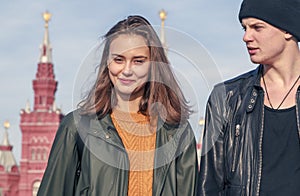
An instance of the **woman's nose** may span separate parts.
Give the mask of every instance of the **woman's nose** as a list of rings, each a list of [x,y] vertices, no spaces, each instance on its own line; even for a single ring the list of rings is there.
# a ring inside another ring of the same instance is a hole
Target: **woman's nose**
[[[123,74],[126,75],[131,75],[132,73],[132,63],[130,61],[126,61],[123,69]]]

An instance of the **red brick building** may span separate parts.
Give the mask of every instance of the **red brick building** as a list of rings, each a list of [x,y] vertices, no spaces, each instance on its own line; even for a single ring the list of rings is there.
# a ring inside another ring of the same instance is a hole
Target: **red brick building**
[[[54,138],[56,131],[63,116],[60,110],[56,108],[55,101],[55,94],[57,87],[57,82],[54,74],[52,58],[52,50],[49,39],[48,25],[51,15],[47,12],[43,14],[45,22],[45,30],[43,42],[41,48],[41,55],[39,61],[35,79],[33,80],[34,100],[34,105],[32,111],[28,103],[25,109],[22,109],[20,113],[20,127],[22,134],[22,148],[20,164],[18,168],[12,153],[12,148],[8,141],[7,133],[4,134],[4,139],[0,148],[0,196],[29,196],[36,195],[41,180],[46,167],[49,154]]]

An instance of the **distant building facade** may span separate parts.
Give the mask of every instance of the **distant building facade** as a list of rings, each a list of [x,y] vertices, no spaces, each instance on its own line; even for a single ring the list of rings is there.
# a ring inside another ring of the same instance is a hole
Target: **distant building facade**
[[[35,79],[33,80],[34,100],[34,105],[32,111],[28,102],[24,110],[23,108],[20,113],[20,127],[22,134],[22,148],[20,166],[17,165],[12,152],[12,147],[9,143],[6,129],[5,132],[2,144],[0,146],[0,196],[31,196],[36,195],[47,164],[47,161],[56,132],[63,116],[60,110],[55,106],[55,94],[58,82],[55,79],[52,58],[52,50],[49,39],[48,24],[51,17],[50,13],[46,12],[43,15],[45,22],[45,30],[43,42],[41,48],[41,54]]]
[[[5,121],[4,128],[5,126],[5,131],[3,137],[2,143],[0,145],[0,196],[18,195],[18,186],[20,175],[19,169],[17,165],[16,161],[12,152],[12,148],[13,148],[8,139],[8,135],[7,130],[9,127],[9,123]]]

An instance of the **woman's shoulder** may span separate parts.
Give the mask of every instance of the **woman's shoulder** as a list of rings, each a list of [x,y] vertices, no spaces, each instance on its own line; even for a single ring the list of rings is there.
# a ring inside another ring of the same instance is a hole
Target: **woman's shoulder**
[[[188,132],[193,134],[193,130],[191,126],[189,121],[188,120],[184,120],[184,121],[174,124],[171,124],[166,122],[163,124],[163,128],[166,130],[169,135],[176,135],[186,133]]]
[[[65,131],[69,132],[73,134],[75,134],[78,128],[79,123],[81,118],[82,118],[82,115],[81,115],[79,110],[78,109],[70,112],[65,115],[60,123],[59,129]]]
[[[63,118],[60,124],[62,126],[74,126],[76,124],[77,120],[80,116],[79,112],[77,111],[79,110],[75,110],[73,111],[72,111],[66,114]]]

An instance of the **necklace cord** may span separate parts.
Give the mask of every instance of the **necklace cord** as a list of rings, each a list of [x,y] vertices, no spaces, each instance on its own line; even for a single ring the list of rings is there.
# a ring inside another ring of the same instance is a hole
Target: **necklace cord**
[[[300,74],[292,86],[284,97],[280,104],[279,105],[276,109],[277,110],[279,109],[284,102],[288,96],[299,80],[300,78]],[[264,73],[262,76],[263,82],[267,97],[269,103],[272,109],[274,109],[274,108],[270,100],[270,99],[267,88],[264,77]]]

